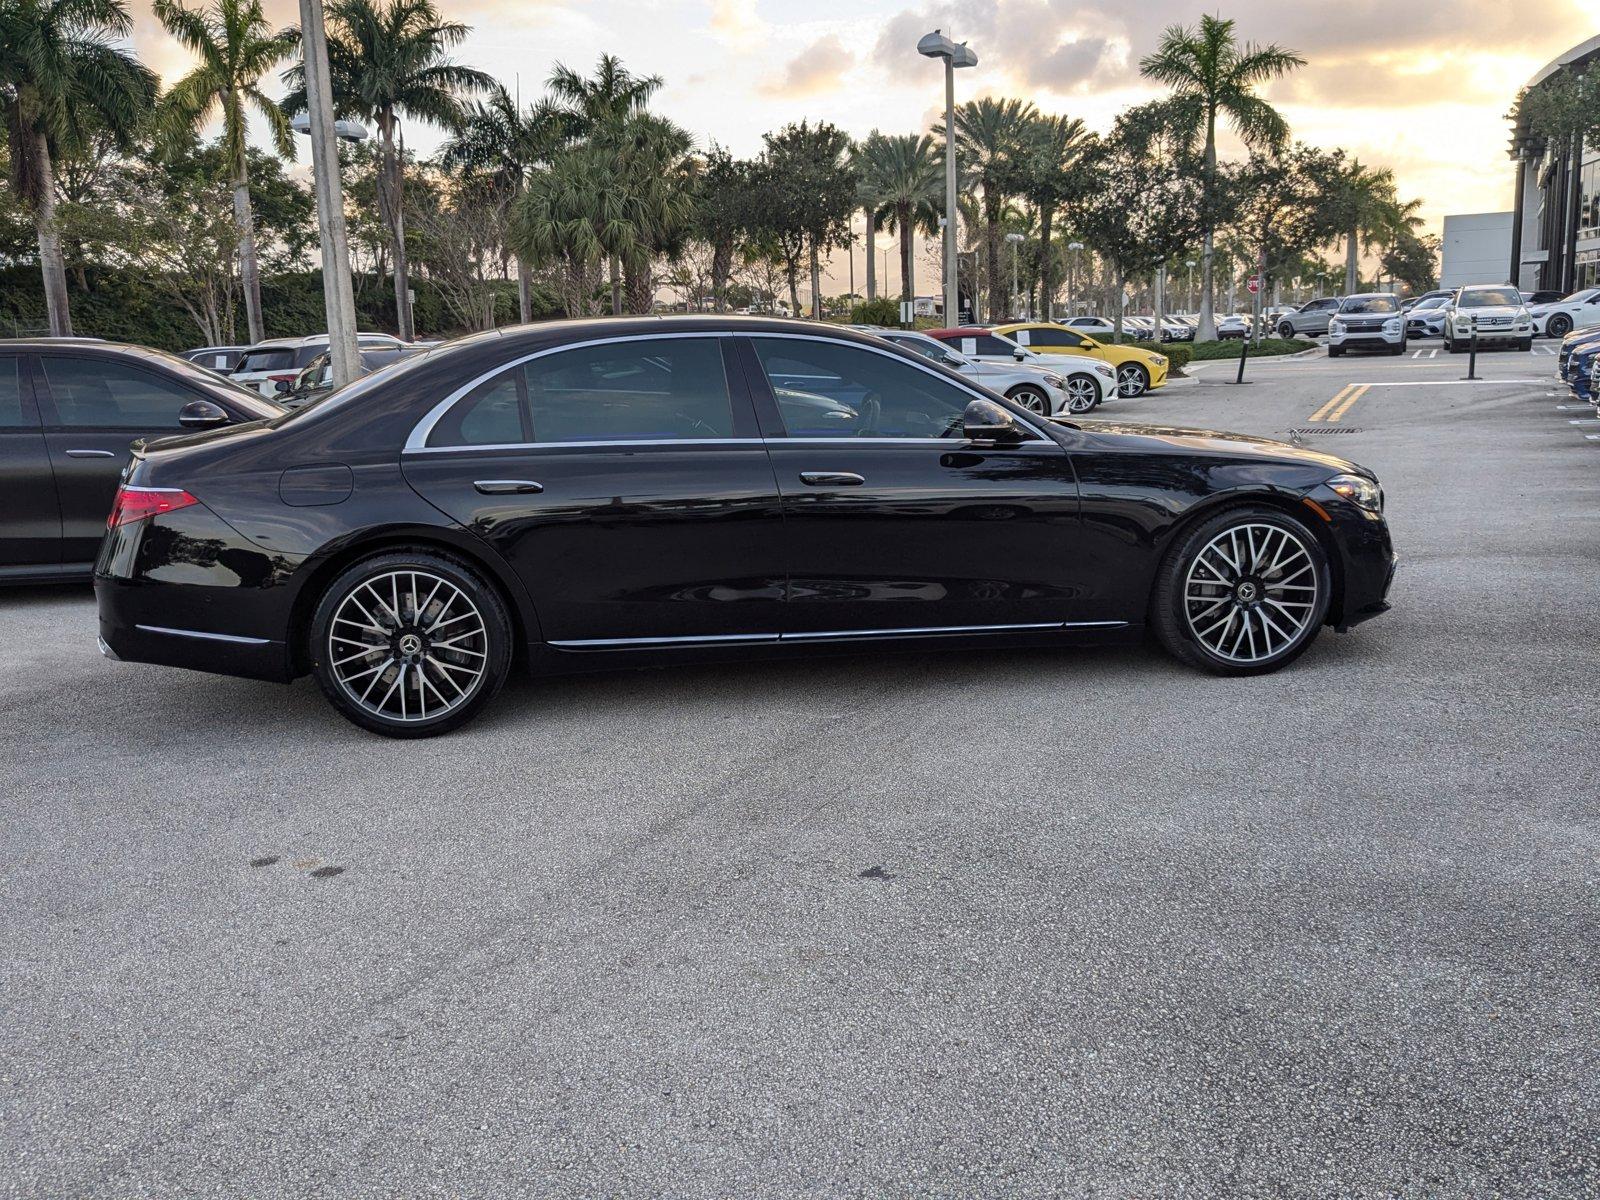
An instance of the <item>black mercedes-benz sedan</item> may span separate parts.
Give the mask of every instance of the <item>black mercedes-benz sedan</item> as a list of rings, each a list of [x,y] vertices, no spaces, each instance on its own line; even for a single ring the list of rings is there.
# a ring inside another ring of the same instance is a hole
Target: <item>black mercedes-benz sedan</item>
[[[131,443],[141,438],[257,421],[281,414],[284,408],[181,358],[146,348],[88,339],[39,339],[0,341],[0,584],[89,577]]]
[[[893,642],[973,645],[1131,636],[1147,629],[1180,660],[1217,674],[1259,674],[1293,661],[1326,624],[1341,630],[1383,611],[1396,560],[1372,473],[1338,458],[1252,437],[1154,427],[1047,421],[920,357],[865,334],[797,321],[711,317],[560,322],[478,334],[392,365],[287,416],[136,445],[95,566],[101,648],[112,657],[283,681],[311,672],[336,708],[367,730],[418,737],[455,728],[491,701],[517,660],[542,671]]]

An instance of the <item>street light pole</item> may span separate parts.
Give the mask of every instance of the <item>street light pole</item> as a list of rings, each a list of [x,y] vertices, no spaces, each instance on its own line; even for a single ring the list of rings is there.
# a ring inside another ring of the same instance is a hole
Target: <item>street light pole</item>
[[[1025,240],[1024,235],[1013,232],[1006,234],[1006,240],[1012,245],[1013,273],[1010,307],[1011,311],[1009,315],[1014,319],[1018,319],[1021,315],[1018,311],[1019,287],[1019,272],[1018,268],[1020,244]]]
[[[353,381],[360,373],[357,345],[356,317],[353,298],[328,56],[321,0],[300,0],[305,79],[314,182],[320,236],[324,295],[333,383],[336,388]]]
[[[1069,315],[1076,315],[1075,308],[1075,275],[1079,252],[1084,249],[1084,244],[1074,240],[1068,244],[1067,249],[1069,253],[1069,275],[1067,300]]]
[[[976,66],[977,54],[964,44],[957,44],[937,30],[918,40],[918,53],[926,57],[943,59],[945,70],[945,210],[943,226],[944,318],[947,325],[958,324],[959,271],[957,249],[957,172],[954,89],[954,72],[956,68]]]

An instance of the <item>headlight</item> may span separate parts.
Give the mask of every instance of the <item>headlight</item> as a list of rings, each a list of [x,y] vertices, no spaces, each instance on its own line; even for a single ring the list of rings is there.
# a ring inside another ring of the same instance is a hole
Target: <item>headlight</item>
[[[1330,334],[1338,334],[1343,333],[1344,329],[1343,322],[1333,318],[1329,324],[1329,330]]]
[[[1065,381],[1063,377],[1052,373],[1043,373],[1043,380],[1050,386],[1059,389],[1065,389]]]
[[[1347,474],[1341,474],[1330,479],[1325,483],[1331,490],[1360,507],[1374,513],[1381,513],[1383,509],[1383,493],[1378,485],[1365,477]]]
[[[1101,362],[1094,362],[1092,368],[1095,372],[1108,378],[1115,378],[1115,370],[1108,364]]]
[[[1158,355],[1154,355],[1152,356],[1155,366],[1165,366],[1168,360],[1164,356]]]
[[[1392,333],[1396,333],[1400,331],[1401,323],[1399,319],[1395,318],[1385,322],[1384,328],[1386,332]]]

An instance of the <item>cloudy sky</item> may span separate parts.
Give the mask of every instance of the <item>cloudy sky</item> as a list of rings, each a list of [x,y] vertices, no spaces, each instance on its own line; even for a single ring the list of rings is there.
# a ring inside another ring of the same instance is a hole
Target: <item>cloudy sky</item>
[[[475,27],[458,56],[533,96],[556,61],[587,68],[602,51],[620,55],[631,70],[665,78],[657,108],[691,130],[703,146],[713,140],[742,155],[757,152],[763,132],[804,117],[832,121],[853,134],[926,128],[943,102],[940,66],[915,54],[916,38],[936,26],[974,46],[981,63],[958,75],[958,100],[984,94],[1026,97],[1044,110],[1081,117],[1092,129],[1105,130],[1118,110],[1159,94],[1140,79],[1136,65],[1169,23],[1192,23],[1208,6],[1170,0],[437,0],[444,14]],[[1342,146],[1364,161],[1394,167],[1404,196],[1417,197],[1434,232],[1444,214],[1509,208],[1512,176],[1503,117],[1519,86],[1551,58],[1600,31],[1600,0],[1340,0],[1336,3],[1251,0],[1216,6],[1249,40],[1272,41],[1301,52],[1310,65],[1267,91],[1302,140],[1326,147]],[[133,0],[139,54],[170,80],[187,65],[182,52],[161,32],[144,0]],[[267,0],[269,16],[287,23],[298,18],[294,0]],[[426,151],[439,135],[421,129],[408,133],[408,144]]]

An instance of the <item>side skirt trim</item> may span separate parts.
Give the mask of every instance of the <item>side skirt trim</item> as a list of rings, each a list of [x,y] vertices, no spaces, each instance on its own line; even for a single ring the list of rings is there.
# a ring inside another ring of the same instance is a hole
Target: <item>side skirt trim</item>
[[[270,645],[270,639],[180,629],[138,624],[134,626],[139,631],[179,637],[245,645]]]
[[[936,636],[953,636],[1086,629],[1113,629],[1128,628],[1127,621],[1085,621],[961,626],[947,626],[780,633],[645,638],[552,640],[546,643],[549,647],[566,650],[584,650],[686,648],[723,645],[825,642]]]

